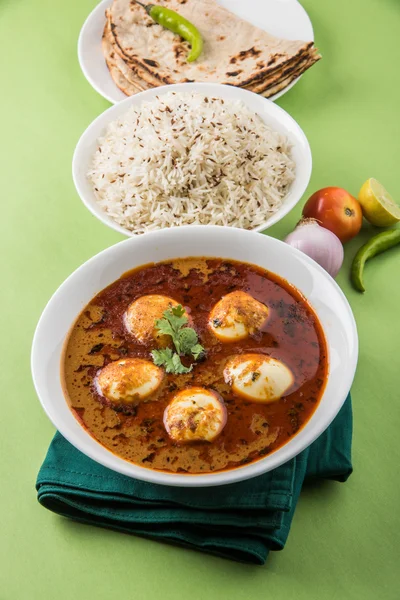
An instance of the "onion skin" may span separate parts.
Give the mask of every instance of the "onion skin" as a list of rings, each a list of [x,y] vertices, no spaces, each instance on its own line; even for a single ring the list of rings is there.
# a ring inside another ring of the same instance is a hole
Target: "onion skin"
[[[329,230],[320,226],[315,219],[302,219],[298,224],[293,232],[288,235],[284,241],[293,247],[301,251],[314,260],[330,274],[334,278],[338,273],[343,263],[344,255],[343,245],[337,236]]]

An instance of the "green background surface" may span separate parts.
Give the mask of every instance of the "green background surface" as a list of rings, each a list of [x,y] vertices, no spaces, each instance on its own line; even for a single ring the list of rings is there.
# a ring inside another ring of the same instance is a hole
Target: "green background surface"
[[[71,180],[71,155],[81,132],[108,104],[86,82],[78,66],[76,47],[80,27],[94,4],[94,0],[0,0],[0,54],[2,62],[0,157],[2,218],[0,226],[2,349],[1,371],[0,496],[0,600],[75,599],[146,598],[237,599],[250,598],[347,600],[372,599],[397,600],[400,596],[400,526],[399,351],[400,249],[393,250],[371,262],[366,273],[367,294],[354,293],[348,281],[349,264],[357,248],[372,232],[366,225],[361,236],[346,246],[346,260],[338,279],[352,306],[359,327],[360,359],[353,390],[355,424],[353,457],[355,471],[348,483],[319,485],[303,492],[285,550],[271,555],[265,567],[246,566],[175,547],[70,522],[39,507],[33,483],[54,430],[40,406],[32,386],[29,361],[31,339],[40,314],[50,295],[74,269],[95,253],[121,240],[121,236],[102,225],[81,204]],[[313,152],[314,168],[308,193],[327,185],[341,185],[356,194],[364,179],[374,175],[396,196],[400,196],[399,44],[400,0],[306,0],[304,4],[310,15],[323,59],[279,103],[299,122],[308,137]],[[300,207],[269,232],[280,238],[292,229],[300,213]]]

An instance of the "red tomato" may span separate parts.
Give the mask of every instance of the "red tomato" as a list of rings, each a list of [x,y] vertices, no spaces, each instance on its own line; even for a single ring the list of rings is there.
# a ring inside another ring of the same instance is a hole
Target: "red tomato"
[[[326,187],[314,193],[307,201],[303,209],[303,216],[307,218],[313,218],[317,220],[321,226],[333,232],[342,242],[346,242],[358,234],[362,224],[362,211],[358,200],[342,188],[336,187]]]

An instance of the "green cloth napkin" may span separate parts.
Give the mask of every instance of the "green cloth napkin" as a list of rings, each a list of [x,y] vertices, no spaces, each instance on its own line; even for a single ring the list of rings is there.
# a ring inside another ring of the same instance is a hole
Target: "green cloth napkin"
[[[266,474],[244,482],[210,488],[182,488],[162,486],[136,480],[116,473],[95,462],[77,450],[58,433],[54,437],[37,478],[38,501],[46,508],[74,520],[181,545],[246,563],[264,564],[270,550],[281,550],[286,542],[299,495],[303,484],[308,478],[324,478],[345,481],[352,472],[351,458],[352,416],[351,400],[349,396],[338,415],[327,431],[307,449],[289,462]]]

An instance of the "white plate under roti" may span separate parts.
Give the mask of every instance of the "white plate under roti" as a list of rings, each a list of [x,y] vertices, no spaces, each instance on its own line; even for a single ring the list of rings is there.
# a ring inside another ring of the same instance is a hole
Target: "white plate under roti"
[[[306,12],[297,0],[216,0],[223,6],[254,25],[263,28],[273,35],[291,40],[301,40],[308,41],[315,40],[311,22]],[[125,94],[117,87],[111,77],[104,59],[101,44],[102,35],[105,23],[105,10],[112,4],[112,0],[103,0],[91,13],[85,22],[81,30],[78,42],[78,55],[80,66],[86,78],[93,88],[106,99],[114,104],[126,98]],[[289,85],[270,99],[275,100],[284,94],[295,85],[299,77]]]

